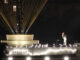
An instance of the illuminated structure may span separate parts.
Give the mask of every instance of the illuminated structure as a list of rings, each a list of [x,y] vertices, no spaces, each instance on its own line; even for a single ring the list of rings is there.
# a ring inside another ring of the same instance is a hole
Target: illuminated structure
[[[65,47],[62,46],[58,47],[54,46],[56,47],[48,47],[47,43],[46,45],[42,45],[38,43],[40,42],[37,40],[33,40],[34,35],[26,35],[18,34],[16,35],[6,35],[7,39],[8,40],[4,40],[0,41],[3,43],[7,43],[8,45],[6,48],[7,53],[8,51],[7,56],[20,56],[18,55],[25,56],[29,56],[27,55],[31,56],[35,56],[46,55],[56,55],[69,54],[75,54],[77,51],[76,47],[70,47],[72,46],[68,47],[69,46]]]
[[[7,40],[1,40],[1,43],[7,43],[8,44],[8,47],[11,46],[12,48],[9,49],[9,50],[7,50],[9,53],[8,53],[9,55],[14,55],[16,53],[16,55],[18,55],[18,53],[22,55],[23,54],[23,55],[27,55],[26,53],[28,53],[28,50],[26,48],[33,45],[33,44],[39,44],[39,41],[38,40],[33,40],[34,37],[34,35],[23,35],[23,34],[16,34],[16,35],[6,35],[7,38]],[[26,47],[26,48],[25,48]],[[17,52],[17,53],[16,52]]]
[[[6,35],[7,39],[7,41],[3,41],[3,40],[0,42],[5,43],[6,43],[11,46],[19,46],[17,47],[24,46],[28,46],[34,44],[38,44],[40,42],[37,40],[33,40],[34,35],[25,35],[21,34],[18,34],[14,35]]]
[[[37,17],[38,16],[45,5],[47,1],[48,0],[4,0],[4,2],[0,0],[0,18],[2,18],[1,21],[2,19],[8,28],[8,32],[9,31],[13,34],[9,35],[6,35],[7,40],[1,40],[1,43],[6,43],[9,45],[7,46],[6,47],[6,51],[7,51],[6,55],[9,56],[20,56],[18,55],[23,56],[34,56],[49,55],[55,55],[70,54],[75,54],[77,51],[76,47],[68,46],[67,45],[67,38],[65,34],[63,33],[62,32],[62,37],[64,41],[64,44],[63,45],[58,47],[54,46],[53,47],[49,47],[48,44],[43,45],[39,44],[39,41],[37,40],[33,40],[34,36],[35,35],[28,35],[27,33],[29,29],[32,25],[36,19]],[[46,57],[44,58],[49,60],[49,57]],[[12,57],[9,57],[9,59],[12,59]],[[65,48],[64,46],[65,44]],[[30,59],[29,57],[28,59]]]

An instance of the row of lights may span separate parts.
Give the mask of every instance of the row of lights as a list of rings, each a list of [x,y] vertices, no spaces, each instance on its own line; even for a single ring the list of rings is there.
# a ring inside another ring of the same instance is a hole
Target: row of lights
[[[26,57],[26,60],[32,60],[32,58],[30,57]],[[8,60],[13,60],[13,57],[8,57]]]
[[[48,56],[44,57],[44,60],[50,60],[50,58],[51,57]],[[64,56],[63,60],[69,60],[69,57],[68,56]],[[26,57],[26,60],[32,60],[32,58],[30,57]],[[13,57],[8,57],[8,60],[13,60]]]
[[[26,48],[33,48],[31,47],[38,48],[45,48],[49,47],[48,44],[43,45],[39,44],[40,45],[33,45],[29,47],[26,46]],[[65,47],[77,47],[77,45],[73,45],[69,44],[70,45]],[[6,48],[15,48],[11,46],[10,47],[6,46]],[[16,48],[23,48],[23,46],[17,47],[16,45]],[[58,45],[61,47],[64,45],[60,44]],[[54,45],[53,43],[53,47],[56,47],[55,43]]]
[[[26,48],[32,48],[32,47],[37,48],[42,48],[40,47],[45,48],[49,47],[48,46],[48,44],[43,45],[41,44],[38,44],[34,45],[27,47],[27,45]],[[15,48],[15,47],[10,46],[6,46],[6,48]],[[25,48],[25,47],[21,46],[20,47],[16,46],[16,48]]]
[[[64,52],[62,53],[70,53],[74,54],[77,50],[77,49],[66,48],[62,49],[58,48],[60,49],[48,49],[44,51],[36,53],[33,53],[28,50],[21,49],[23,50],[19,49],[16,49],[9,51],[9,55],[19,54],[26,55],[46,55],[50,53],[56,54]]]
[[[31,52],[30,53],[28,49],[14,49],[10,51],[9,50],[9,55],[20,54],[24,54],[25,55],[29,54],[32,55]]]

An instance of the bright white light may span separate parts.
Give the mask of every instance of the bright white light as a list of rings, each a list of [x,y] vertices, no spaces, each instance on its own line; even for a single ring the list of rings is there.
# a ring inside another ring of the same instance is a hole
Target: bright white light
[[[70,57],[66,56],[65,55],[64,60],[69,60],[69,58]]]
[[[8,57],[8,60],[13,60],[13,57]]]
[[[9,51],[9,55],[19,55],[17,54],[25,55],[29,55],[27,54],[32,55],[32,53],[27,49],[22,48],[24,49],[17,48],[13,48],[15,49]]]
[[[15,5],[13,5],[13,11],[16,12],[16,10],[17,6]]]
[[[71,43],[70,45],[69,43],[69,47],[72,47]]]
[[[47,48],[48,46],[48,44],[46,44],[43,46]]]
[[[31,60],[31,57],[26,57],[26,60]]]
[[[38,47],[39,49],[41,46],[41,44],[39,44]]]
[[[12,55],[12,51],[11,52],[10,50],[9,55]]]
[[[74,49],[73,48],[72,53],[74,53],[78,50],[76,49]]]
[[[43,59],[46,60],[50,60],[50,58],[51,57],[47,56]]]
[[[65,54],[70,53],[74,53],[72,54],[76,53],[77,49],[67,48],[56,48],[54,49],[48,49],[44,51],[46,52],[42,52],[39,54],[43,55],[46,54],[44,55],[51,53],[56,54],[58,54],[61,53],[59,54],[63,53],[67,53]]]

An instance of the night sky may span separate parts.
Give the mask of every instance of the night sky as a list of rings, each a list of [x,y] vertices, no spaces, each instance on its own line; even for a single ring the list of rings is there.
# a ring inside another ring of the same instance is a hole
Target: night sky
[[[70,41],[75,42],[80,40],[79,36],[80,37],[79,33],[80,35],[80,1],[65,0],[48,0],[47,4],[46,5],[40,14],[37,18],[36,20],[30,29],[28,33],[33,33],[35,35],[35,39],[39,39],[41,43],[46,43],[44,42],[48,43],[52,44],[50,43],[56,43],[54,42],[58,40],[56,39],[61,39],[61,33],[64,32],[67,34],[68,40],[70,42],[72,42]]]
[[[39,39],[40,43],[47,43],[51,44],[56,42],[58,38],[60,41],[61,37],[61,33],[64,32],[67,34],[68,40],[69,43],[78,41],[79,43],[80,39],[80,0],[73,0],[75,1],[71,0],[48,0],[47,4],[45,6],[38,17],[37,18],[36,20],[30,29],[28,33],[29,34],[34,34],[34,39]],[[7,32],[5,28],[1,28],[0,31],[0,39],[5,39],[5,35],[10,33],[8,31]]]

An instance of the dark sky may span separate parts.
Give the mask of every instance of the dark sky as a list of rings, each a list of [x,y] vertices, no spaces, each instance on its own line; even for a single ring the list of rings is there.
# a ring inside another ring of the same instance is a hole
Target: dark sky
[[[52,43],[56,41],[56,40],[61,38],[61,33],[64,32],[66,33],[68,37],[68,41],[79,41],[80,40],[79,36],[80,37],[79,33],[80,35],[80,1],[78,0],[73,0],[75,1],[71,0],[48,0],[47,4],[46,5],[38,17],[35,22],[30,29],[28,33],[33,33],[35,35],[35,39],[39,39],[41,42],[42,44],[42,42],[46,43],[44,42],[48,43]]]

